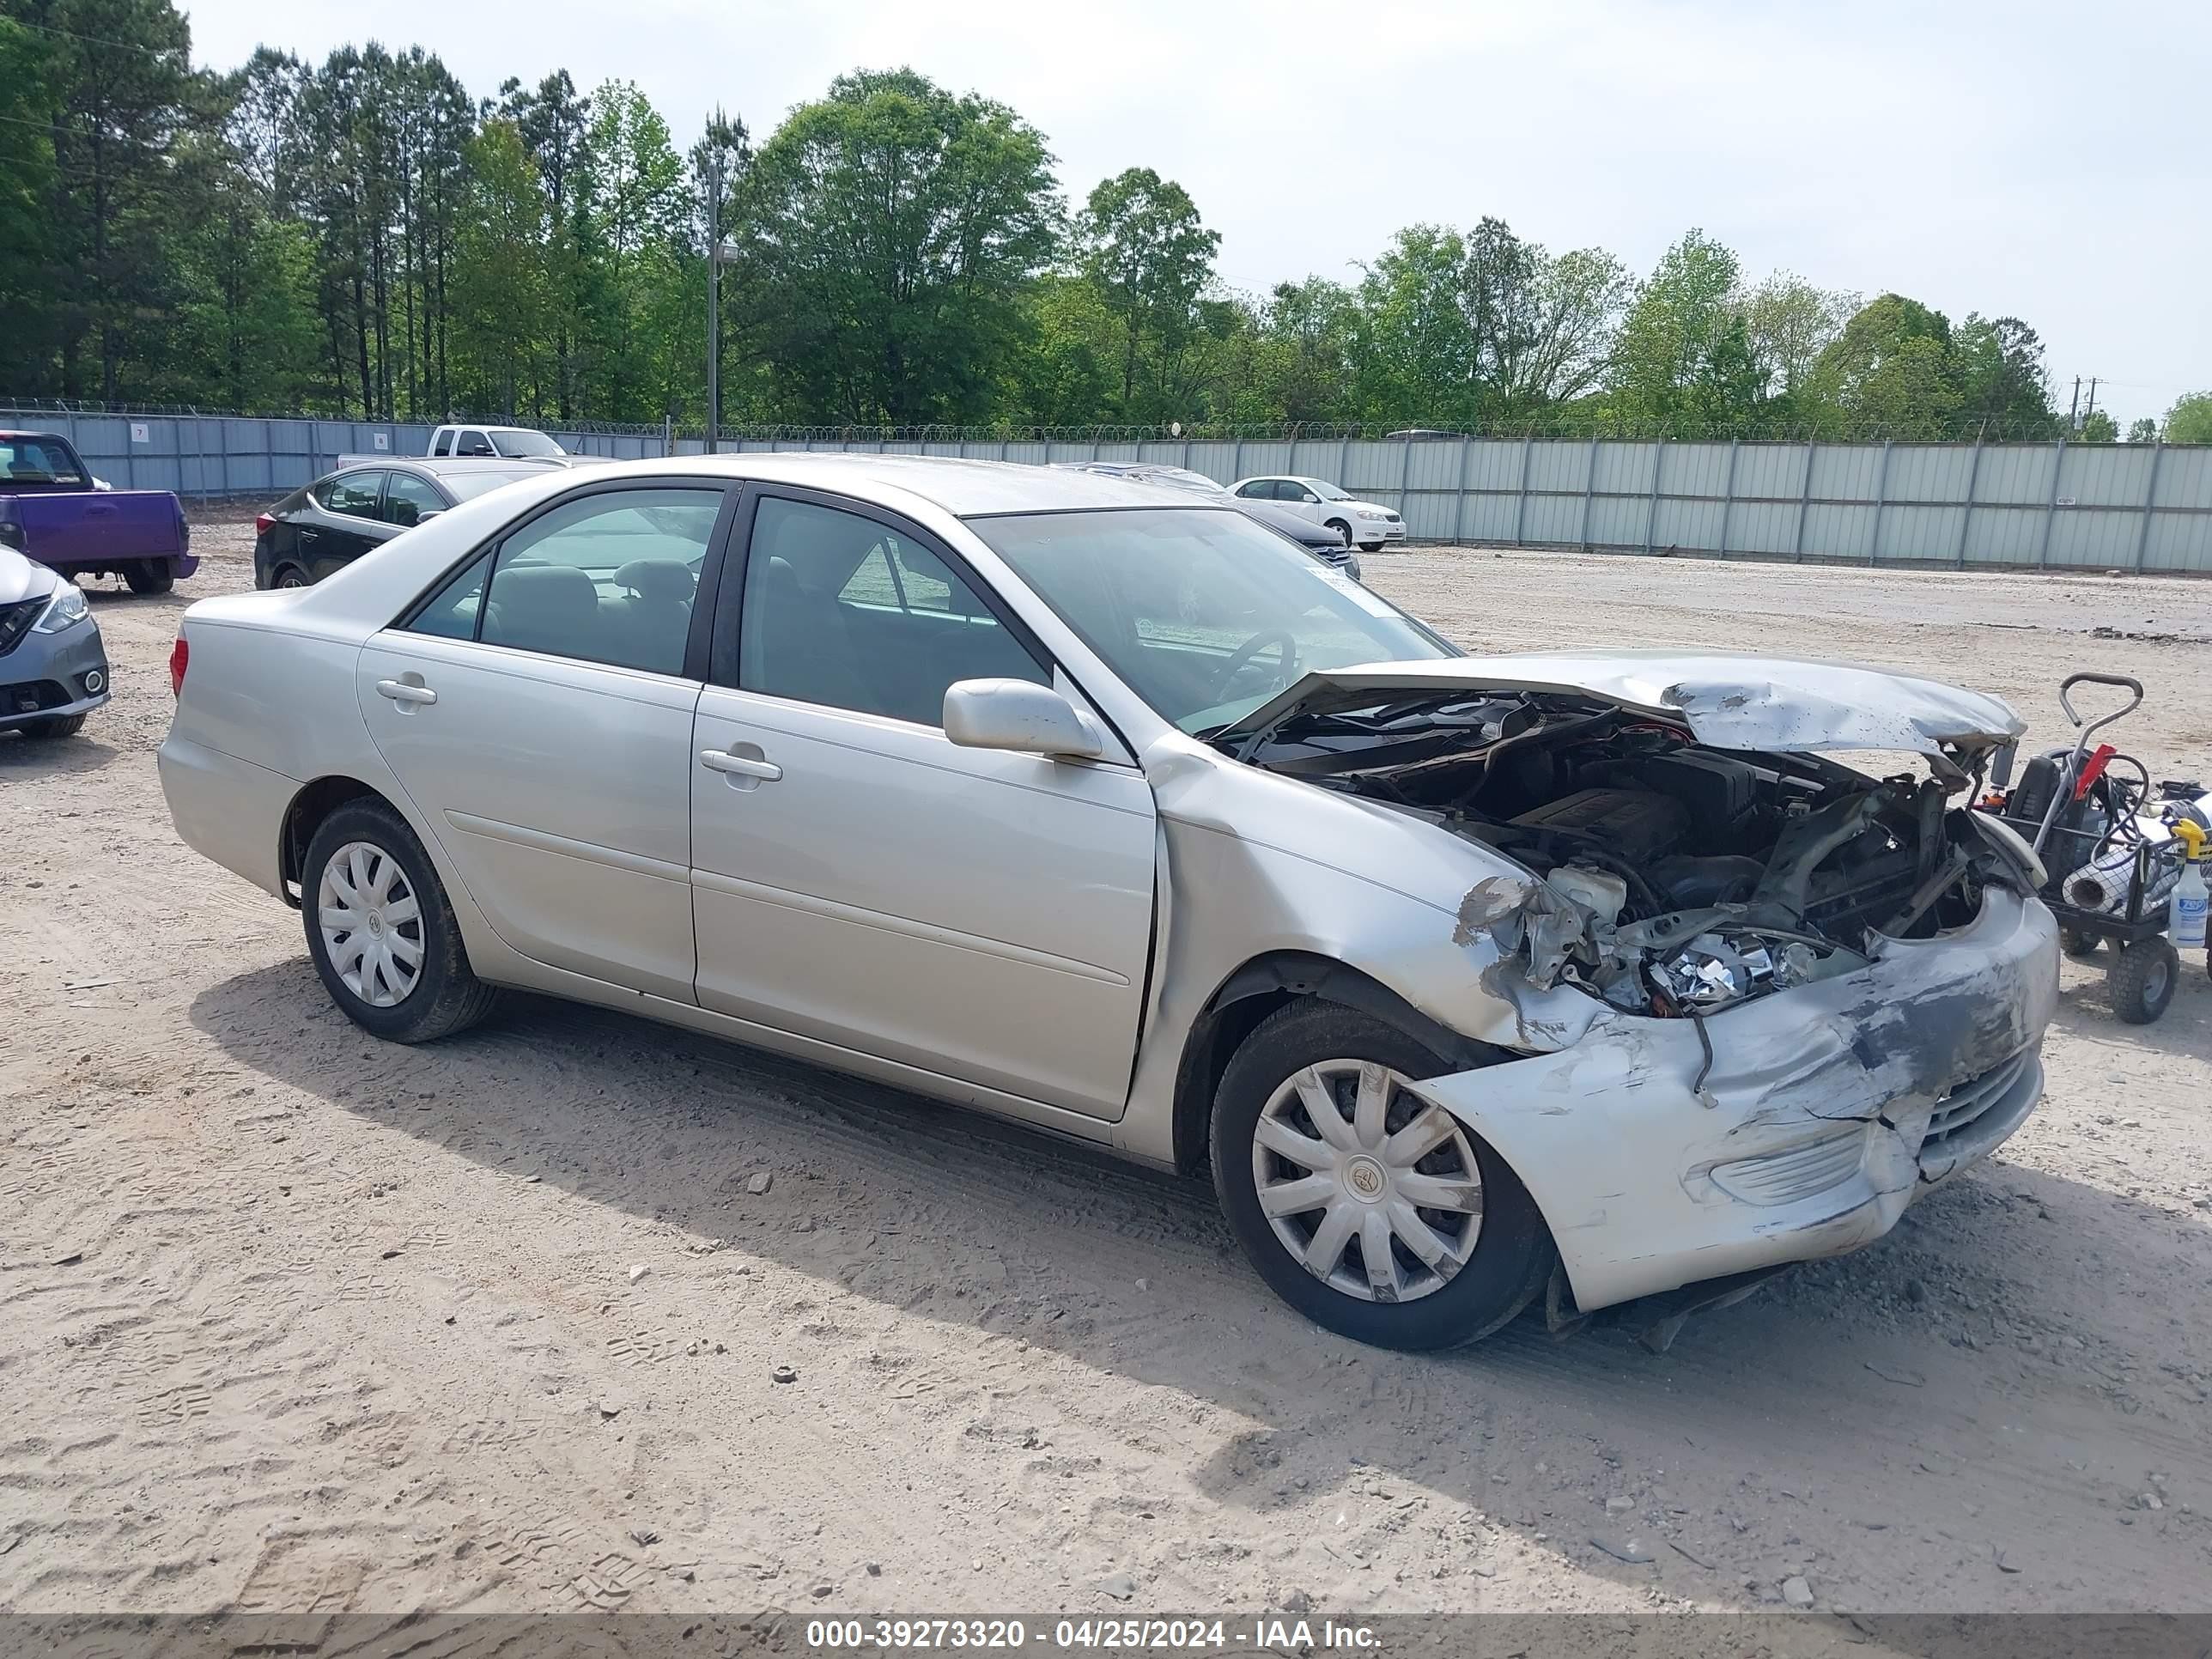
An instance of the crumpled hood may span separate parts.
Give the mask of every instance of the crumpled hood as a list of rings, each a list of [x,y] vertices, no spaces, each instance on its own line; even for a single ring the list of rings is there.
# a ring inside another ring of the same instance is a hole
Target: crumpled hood
[[[1622,651],[1516,654],[1373,665],[1313,672],[1237,724],[1238,732],[1253,732],[1306,706],[1344,706],[1343,695],[1389,690],[1545,691],[1586,695],[1682,723],[1700,744],[1717,749],[1781,751],[1868,750],[1910,751],[1935,756],[1998,747],[2026,732],[2022,719],[2001,698],[1878,668],[1744,653]]]
[[[25,599],[50,595],[60,580],[48,568],[9,549],[0,547],[0,605],[9,605]]]

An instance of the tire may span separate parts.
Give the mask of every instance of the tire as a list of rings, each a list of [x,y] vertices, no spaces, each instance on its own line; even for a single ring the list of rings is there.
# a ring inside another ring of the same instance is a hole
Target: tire
[[[1343,520],[1332,519],[1327,521],[1324,527],[1336,532],[1342,539],[1343,544],[1349,549],[1352,544],[1352,533],[1348,523]]]
[[[1361,552],[1372,556],[1380,552],[1383,545],[1382,542],[1369,542],[1358,544]]]
[[[73,737],[82,732],[88,717],[84,712],[74,714],[27,720],[17,728],[27,740],[56,740]]]
[[[2118,949],[2107,972],[2107,984],[2117,1018],[2130,1024],[2147,1024],[2158,1019],[2171,1004],[2178,985],[2180,964],[2179,953],[2167,938],[2158,935]]]
[[[1461,1253],[1456,1267],[1440,1274],[1429,1270],[1400,1237],[1385,1233],[1398,1288],[1382,1297],[1346,1290],[1304,1265],[1278,1226],[1313,1245],[1332,1212],[1270,1217],[1261,1200],[1259,1163],[1272,1162],[1271,1193],[1294,1181],[1329,1178],[1309,1165],[1258,1147],[1261,1118],[1282,1098],[1296,1099],[1300,1073],[1335,1062],[1370,1062],[1414,1080],[1454,1069],[1424,1044],[1376,1018],[1336,1004],[1306,998],[1279,1011],[1257,1025],[1232,1057],[1218,1091],[1211,1126],[1211,1160],[1218,1200],[1249,1261],[1272,1289],[1304,1316],[1340,1335],[1386,1348],[1425,1352],[1474,1343],[1513,1320],[1539,1292],[1556,1258],[1548,1229],[1527,1189],[1486,1143],[1447,1117],[1454,1133],[1411,1165],[1381,1176],[1387,1184],[1418,1176],[1464,1190],[1471,1154],[1480,1200],[1473,1215],[1419,1206],[1422,1223],[1443,1229],[1429,1239]],[[1350,1206],[1361,1225],[1344,1239],[1334,1271],[1364,1283],[1376,1277],[1365,1267],[1365,1224],[1388,1209],[1379,1202]],[[1413,1097],[1393,1092],[1387,1098],[1386,1134],[1422,1117],[1425,1110]],[[1349,1204],[1352,1182],[1370,1176],[1380,1161],[1368,1158],[1369,1170],[1345,1169],[1331,1205]]]
[[[2100,937],[2070,927],[2062,927],[2060,933],[2062,948],[2069,957],[2082,960],[2093,958],[2098,954],[2101,943]]]
[[[173,589],[175,579],[173,566],[165,559],[137,562],[128,566],[123,574],[131,592],[142,595],[165,594]]]
[[[270,586],[272,589],[297,589],[311,585],[307,574],[296,566],[287,563],[272,573]]]
[[[333,811],[314,832],[302,866],[301,909],[309,953],[331,1000],[356,1024],[380,1038],[408,1044],[434,1041],[475,1025],[490,1012],[497,993],[473,975],[457,924],[434,867],[411,830],[393,809],[381,800],[355,800]],[[365,897],[380,889],[382,896],[363,908],[374,914],[370,929],[344,929],[336,948],[325,936],[323,898],[332,896],[344,910],[343,892]],[[345,956],[345,946],[371,930],[385,956],[381,963]],[[414,978],[401,991],[391,981],[405,975],[404,939],[418,953]],[[398,909],[411,896],[414,913],[385,923],[384,909]],[[354,865],[354,849],[363,849],[370,881]],[[396,866],[396,879],[386,877],[378,856]],[[375,995],[346,981],[348,969]],[[333,873],[344,885],[325,890]]]

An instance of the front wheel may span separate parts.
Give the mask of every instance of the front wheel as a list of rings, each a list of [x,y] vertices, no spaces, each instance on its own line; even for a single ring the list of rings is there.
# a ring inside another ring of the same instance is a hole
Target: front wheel
[[[1347,549],[1352,545],[1352,532],[1348,523],[1343,520],[1333,519],[1328,521],[1324,527],[1338,534]]]
[[[167,560],[148,560],[131,564],[124,571],[125,580],[131,591],[136,594],[149,595],[166,593],[173,589],[175,579],[173,568]]]
[[[495,993],[474,975],[443,887],[419,842],[398,814],[381,800],[349,802],[326,818],[312,837],[303,866],[301,908],[310,954],[331,999],[356,1023],[379,1037],[410,1044],[435,1040],[474,1025],[489,1012]]]
[[[1441,1108],[1424,1103],[1407,1085],[1451,1067],[1405,1032],[1342,1006],[1308,999],[1280,1010],[1258,1025],[1233,1057],[1218,1090],[1212,1122],[1211,1152],[1217,1195],[1249,1258],[1268,1285],[1305,1316],[1334,1333],[1381,1346],[1416,1352],[1473,1343],[1510,1322],[1540,1291],[1554,1257],[1549,1232],[1528,1192],[1487,1144]]]
[[[18,728],[24,738],[31,740],[49,740],[66,738],[76,735],[84,728],[88,717],[85,713],[61,716],[54,716],[24,721]]]
[[[1383,543],[1379,542],[1364,542],[1359,544],[1360,550],[1371,556],[1378,553],[1382,550]]]
[[[2178,951],[2166,936],[2154,936],[2119,948],[2107,973],[2108,988],[2116,1015],[2124,1024],[2148,1024],[2163,1015],[2173,998],[2179,980],[2179,957]]]

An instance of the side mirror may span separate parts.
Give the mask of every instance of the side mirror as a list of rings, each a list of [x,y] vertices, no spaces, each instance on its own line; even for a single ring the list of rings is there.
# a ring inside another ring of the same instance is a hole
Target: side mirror
[[[947,688],[943,706],[943,724],[948,740],[959,746],[993,749],[1061,758],[1097,758],[1106,751],[1103,738],[1093,722],[1056,690],[1025,681],[1006,678],[981,678],[957,682]]]

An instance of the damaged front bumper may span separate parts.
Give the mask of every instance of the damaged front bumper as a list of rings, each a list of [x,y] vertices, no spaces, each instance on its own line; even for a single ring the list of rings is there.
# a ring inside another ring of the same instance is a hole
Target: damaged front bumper
[[[1726,1008],[1698,1023],[1621,1014],[1601,1017],[1577,1042],[1560,1051],[1425,1081],[1417,1089],[1486,1139],[1522,1180],[1550,1224],[1577,1306],[1586,1311],[1693,1283],[1856,1249],[1887,1233],[1921,1191],[1985,1157],[2024,1122],[2041,1094],[2040,1042],[2057,1004],[2057,923],[2041,902],[1993,885],[1973,923],[1934,939],[1888,941],[1868,968]]]

